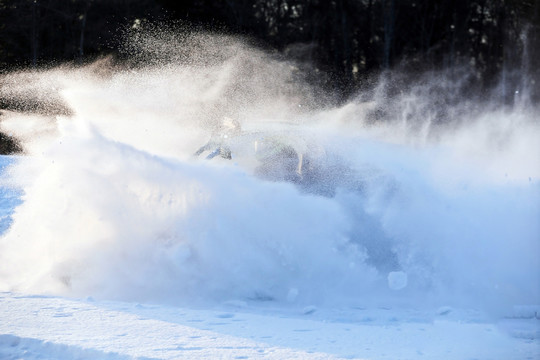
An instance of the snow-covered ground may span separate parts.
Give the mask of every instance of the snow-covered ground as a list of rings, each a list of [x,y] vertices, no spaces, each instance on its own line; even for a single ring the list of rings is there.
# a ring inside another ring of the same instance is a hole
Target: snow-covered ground
[[[527,101],[525,86],[512,107],[495,103],[472,104],[466,99],[439,99],[455,90],[452,78],[436,77],[432,92],[430,79],[388,96],[383,82],[370,92],[339,106],[323,100],[326,95],[303,84],[295,68],[229,37],[195,35],[139,34],[129,50],[137,66],[122,67],[103,60],[78,69],[65,66],[44,70],[2,74],[0,95],[20,111],[1,111],[0,130],[19,139],[27,152],[19,157],[0,156],[0,359],[97,359],[254,358],[462,359],[540,359],[540,129],[537,108]],[[204,160],[212,151],[223,156]]]
[[[198,309],[147,304],[74,299],[0,293],[0,359],[171,359],[245,359],[254,358],[277,359],[329,359],[333,358],[380,359],[538,359],[540,355],[538,320],[533,317],[500,320],[494,323],[485,320],[475,312],[444,308],[432,312],[414,309],[350,309],[318,309],[314,307],[278,309],[252,305],[239,301],[226,303],[207,309]]]

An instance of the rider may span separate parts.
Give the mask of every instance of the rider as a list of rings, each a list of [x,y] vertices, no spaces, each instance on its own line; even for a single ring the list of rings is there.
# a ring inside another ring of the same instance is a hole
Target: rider
[[[232,159],[232,154],[228,144],[230,138],[239,134],[241,130],[240,125],[238,121],[225,116],[218,128],[214,130],[210,139],[207,143],[197,150],[194,155],[197,156],[201,155],[204,151],[210,151],[210,152],[205,159],[211,159],[219,155],[223,158],[228,159]]]

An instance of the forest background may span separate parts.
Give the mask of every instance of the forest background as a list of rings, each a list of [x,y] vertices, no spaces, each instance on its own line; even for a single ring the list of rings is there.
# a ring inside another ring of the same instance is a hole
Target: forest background
[[[380,74],[392,69],[414,76],[421,73],[443,71],[450,69],[465,69],[470,76],[460,90],[469,94],[494,96],[492,89],[496,88],[497,101],[512,107],[516,89],[527,87],[531,102],[538,104],[540,93],[540,1],[528,0],[240,0],[0,0],[0,87],[2,73],[53,66],[68,62],[78,67],[108,54],[121,61],[125,32],[176,23],[193,31],[212,31],[245,37],[251,44],[310,69],[312,83],[335,93],[338,99],[346,100],[363,88],[369,87]],[[0,154],[17,152],[20,148],[8,134],[0,133]],[[0,109],[32,111],[31,105],[14,103],[0,97]]]

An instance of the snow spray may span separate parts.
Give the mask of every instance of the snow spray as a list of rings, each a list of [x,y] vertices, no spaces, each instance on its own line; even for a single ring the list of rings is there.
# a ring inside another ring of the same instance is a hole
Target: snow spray
[[[106,57],[84,67],[65,65],[43,70],[11,72],[1,75],[0,96],[15,105],[1,113],[0,130],[21,140],[25,150],[2,176],[2,182],[22,190],[21,201],[12,215],[13,224],[0,237],[0,290],[175,303],[220,302],[232,300],[309,304],[410,304],[460,305],[499,311],[516,304],[540,304],[540,129],[538,109],[530,105],[500,106],[495,102],[472,103],[459,96],[459,81],[434,73],[393,92],[395,72],[382,75],[377,85],[344,104],[337,104],[328,93],[308,84],[308,74],[300,66],[250,46],[242,39],[221,35],[163,30],[132,33],[126,43],[123,63]],[[439,101],[441,96],[451,96],[454,101]]]

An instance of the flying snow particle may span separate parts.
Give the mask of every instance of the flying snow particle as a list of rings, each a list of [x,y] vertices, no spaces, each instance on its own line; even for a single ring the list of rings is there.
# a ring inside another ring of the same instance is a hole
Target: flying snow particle
[[[388,285],[390,289],[395,290],[400,290],[406,287],[408,279],[407,274],[401,271],[396,271],[398,272],[389,272],[388,277]]]

